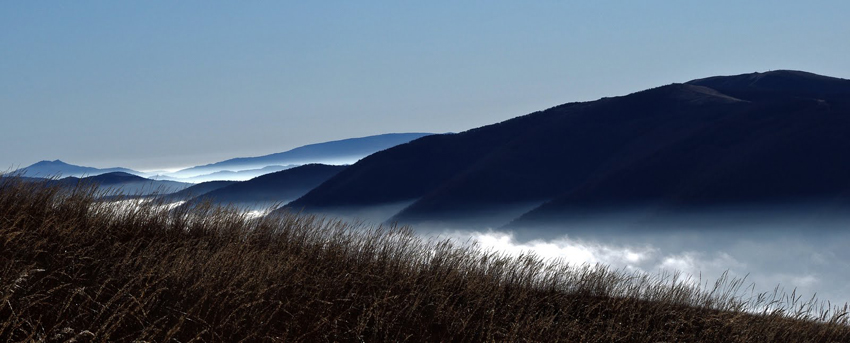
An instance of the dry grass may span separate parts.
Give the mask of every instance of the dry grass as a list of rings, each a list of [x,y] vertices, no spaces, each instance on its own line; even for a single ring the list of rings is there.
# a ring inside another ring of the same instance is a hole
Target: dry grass
[[[423,240],[403,228],[373,228],[310,216],[288,215],[252,220],[237,211],[205,205],[168,211],[155,202],[129,201],[127,207],[97,201],[98,194],[92,187],[65,191],[54,187],[7,178],[0,180],[0,341],[154,341],[158,342],[225,341],[344,341],[361,342],[405,341],[664,342],[849,342],[850,334],[845,308],[836,309],[792,296],[775,294],[742,297],[741,280],[721,280],[713,287],[699,289],[673,275],[649,276],[632,274],[596,266],[572,266],[528,256],[514,258],[447,241]]]

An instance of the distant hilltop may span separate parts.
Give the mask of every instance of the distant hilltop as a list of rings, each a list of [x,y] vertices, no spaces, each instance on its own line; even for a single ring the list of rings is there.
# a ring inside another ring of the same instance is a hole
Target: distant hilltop
[[[92,176],[109,173],[118,172],[126,173],[135,175],[139,175],[143,173],[126,168],[115,167],[113,168],[97,168],[81,166],[69,164],[57,159],[52,161],[41,161],[24,168],[19,169],[13,172],[26,177],[39,177],[44,178],[69,176],[78,177]]]

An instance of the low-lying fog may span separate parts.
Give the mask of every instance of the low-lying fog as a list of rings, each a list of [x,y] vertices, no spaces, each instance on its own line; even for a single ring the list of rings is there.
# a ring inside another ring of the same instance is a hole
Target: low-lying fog
[[[462,243],[472,238],[482,247],[512,254],[532,252],[544,258],[559,258],[572,263],[602,263],[615,268],[657,273],[663,270],[684,272],[692,275],[695,282],[712,284],[727,270],[732,277],[746,277],[746,286],[754,286],[755,293],[772,291],[779,285],[787,294],[794,290],[806,300],[815,294],[820,301],[830,301],[832,305],[850,303],[850,216],[827,214],[816,208],[776,208],[768,210],[751,208],[683,214],[661,214],[636,211],[577,216],[573,219],[533,229],[521,228],[511,230],[469,227],[462,228],[433,225],[414,226],[417,232],[426,236],[451,237]]]
[[[411,226],[417,233],[427,238],[452,238],[459,243],[476,242],[483,248],[514,254],[531,252],[545,259],[559,259],[571,263],[600,263],[619,269],[657,274],[663,271],[680,271],[691,276],[694,283],[711,285],[725,272],[736,278],[746,277],[746,296],[763,292],[771,293],[778,285],[781,291],[789,294],[793,291],[805,301],[815,295],[821,301],[830,301],[832,305],[850,303],[850,215],[829,207],[814,205],[780,207],[716,209],[710,211],[667,213],[642,209],[591,214],[577,214],[548,225],[509,229],[471,225],[419,224]],[[366,223],[376,223],[391,216],[404,204],[359,212],[360,216],[350,213],[346,215],[338,213],[327,215],[352,220],[364,219]],[[246,207],[250,217],[262,216],[269,212]],[[491,222],[490,218],[482,218],[481,222]]]

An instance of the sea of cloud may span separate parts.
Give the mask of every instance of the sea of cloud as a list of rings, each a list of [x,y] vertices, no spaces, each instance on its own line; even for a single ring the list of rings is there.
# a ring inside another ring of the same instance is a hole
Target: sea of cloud
[[[703,225],[689,227],[678,222],[672,225],[662,225],[656,220],[651,228],[607,222],[597,227],[586,221],[582,227],[550,227],[545,235],[530,238],[522,229],[498,230],[485,228],[426,230],[431,237],[451,238],[459,242],[474,242],[483,249],[514,255],[533,253],[546,260],[559,260],[573,264],[604,264],[616,269],[651,274],[679,271],[690,277],[690,282],[709,285],[724,275],[745,280],[745,288],[750,294],[771,293],[775,290],[807,299],[812,297],[835,304],[850,303],[850,230],[844,229],[850,222],[831,221],[827,224],[779,216],[770,221],[735,221],[738,225],[730,225],[724,221],[721,226]]]

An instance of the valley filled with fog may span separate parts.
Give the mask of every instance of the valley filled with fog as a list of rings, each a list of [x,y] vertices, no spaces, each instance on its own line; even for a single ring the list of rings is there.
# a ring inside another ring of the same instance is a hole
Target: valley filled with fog
[[[425,2],[111,2],[0,1],[0,242],[0,341],[122,342],[351,342],[850,342],[850,86],[849,1],[826,0],[815,5],[804,2],[571,1]]]
[[[550,262],[564,262],[575,265],[600,265],[633,273],[644,273],[655,276],[681,273],[680,280],[710,290],[725,273],[731,279],[745,279],[737,295],[745,299],[758,297],[760,293],[786,295],[782,302],[790,302],[791,293],[803,304],[815,296],[819,304],[839,306],[850,302],[850,248],[850,214],[835,210],[836,205],[816,204],[800,204],[765,207],[744,206],[672,212],[646,208],[592,213],[577,213],[566,220],[562,218],[548,223],[525,227],[509,225],[492,225],[494,216],[480,217],[477,225],[475,218],[467,218],[461,222],[422,222],[410,224],[392,222],[393,215],[411,203],[405,202],[350,211],[314,212],[320,217],[365,223],[369,228],[384,225],[407,225],[423,239],[450,239],[460,245],[474,244],[483,250],[516,256],[530,253]],[[272,208],[254,207],[242,207],[249,219],[277,213]],[[505,213],[520,213],[523,209],[505,209]],[[172,207],[185,203],[181,201],[168,206]]]
[[[746,278],[739,295],[745,298],[777,290],[790,296],[792,292],[804,302],[815,296],[822,302],[830,301],[832,305],[850,303],[850,233],[845,229],[850,223],[850,216],[822,216],[812,209],[786,209],[773,211],[757,210],[722,211],[710,213],[670,215],[648,218],[635,212],[611,213],[534,228],[497,229],[469,226],[465,228],[441,226],[437,224],[414,226],[417,232],[426,237],[452,238],[460,243],[477,243],[481,248],[514,255],[532,253],[549,260],[557,259],[573,264],[602,264],[617,269],[657,275],[679,271],[692,283],[710,288],[726,271],[731,278]]]
[[[681,272],[690,284],[710,286],[723,275],[742,282],[740,297],[776,292],[791,297],[779,300],[796,304],[812,297],[841,304],[850,301],[850,256],[848,252],[850,215],[850,161],[846,152],[850,149],[850,80],[794,70],[776,70],[728,76],[711,76],[587,102],[573,102],[456,133],[433,134],[421,132],[390,133],[309,144],[280,152],[251,157],[238,157],[153,176],[124,167],[98,168],[45,160],[12,172],[31,181],[62,175],[46,182],[70,189],[81,184],[152,198],[161,189],[166,202],[187,201],[180,208],[202,204],[229,205],[250,211],[248,218],[287,213],[315,214],[345,221],[407,225],[424,237],[449,238],[507,254],[532,253],[546,259],[557,259],[573,264],[598,264],[649,275]]]

